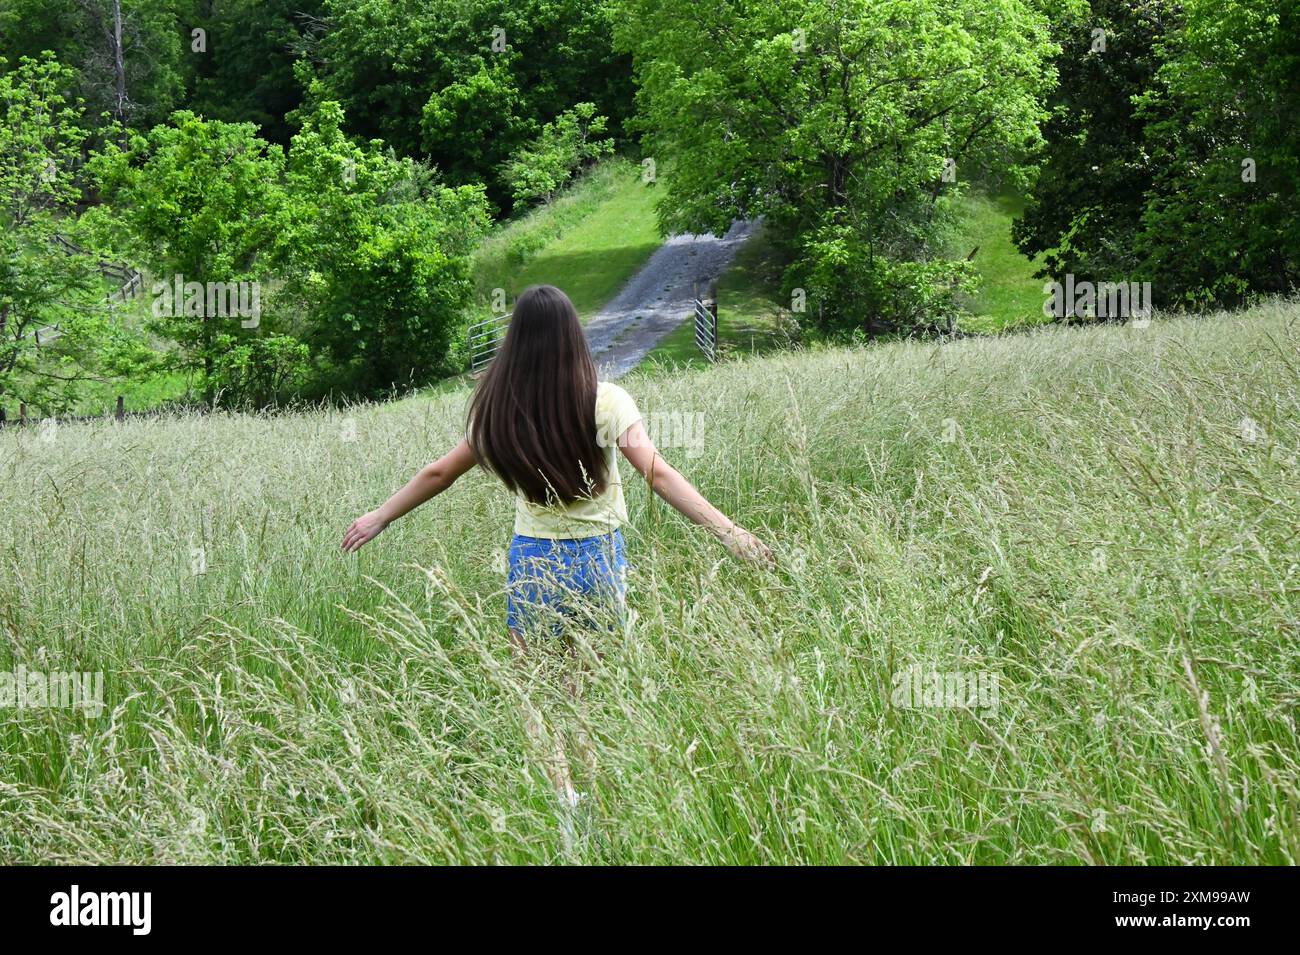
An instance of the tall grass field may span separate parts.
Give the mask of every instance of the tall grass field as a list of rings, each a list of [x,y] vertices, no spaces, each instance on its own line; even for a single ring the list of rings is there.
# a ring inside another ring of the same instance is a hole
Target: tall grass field
[[[624,627],[511,660],[504,630],[503,572],[513,501],[491,478],[476,472],[351,557],[338,551],[344,529],[460,436],[466,391],[341,411],[272,416],[217,415],[6,429],[0,443],[0,671],[103,673],[103,710],[13,705],[0,713],[0,861],[8,863],[1295,863],[1300,856],[1300,545],[1300,305],[1281,301],[1241,313],[1127,326],[1040,329],[1003,337],[778,354],[670,376],[634,375],[623,381],[646,415],[699,421],[703,440],[664,451],[720,507],[774,545],[777,568],[742,566],[624,473],[631,515],[629,616]],[[582,800],[571,814],[554,796],[540,748],[524,730],[523,713],[535,711],[570,757]],[[559,670],[583,676],[573,695]],[[947,691],[978,683],[979,699]]]

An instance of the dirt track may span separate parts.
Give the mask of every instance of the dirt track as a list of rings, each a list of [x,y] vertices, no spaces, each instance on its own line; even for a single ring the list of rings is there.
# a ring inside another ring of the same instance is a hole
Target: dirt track
[[[736,220],[725,236],[682,234],[668,238],[616,297],[586,323],[587,337],[602,378],[618,378],[640,363],[662,338],[692,315],[691,302],[698,286],[700,293],[727,268],[739,247],[754,230],[755,220]]]

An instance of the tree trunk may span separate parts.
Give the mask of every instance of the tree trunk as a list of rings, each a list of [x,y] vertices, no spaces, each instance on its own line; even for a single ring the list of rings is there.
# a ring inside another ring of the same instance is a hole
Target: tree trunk
[[[112,37],[115,89],[115,118],[120,122],[125,123],[125,116],[127,107],[126,84],[122,38],[122,14],[120,0],[112,0],[112,13],[113,17],[112,32]]]

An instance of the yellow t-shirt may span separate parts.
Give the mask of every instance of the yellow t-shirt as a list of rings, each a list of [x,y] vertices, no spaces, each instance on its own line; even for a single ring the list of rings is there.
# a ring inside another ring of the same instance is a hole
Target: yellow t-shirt
[[[517,499],[514,533],[523,536],[552,539],[571,539],[591,537],[611,533],[628,520],[618,466],[618,440],[627,429],[642,417],[633,399],[620,387],[610,382],[599,382],[597,391],[594,424],[598,442],[604,451],[607,477],[603,491],[594,496],[577,500],[565,506],[550,506],[529,502],[520,494]]]

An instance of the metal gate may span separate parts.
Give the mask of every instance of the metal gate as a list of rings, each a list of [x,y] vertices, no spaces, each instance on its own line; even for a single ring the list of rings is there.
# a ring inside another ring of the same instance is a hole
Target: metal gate
[[[509,314],[500,314],[471,325],[468,331],[468,349],[471,361],[471,373],[476,374],[485,369],[495,356],[500,347],[509,318]]]
[[[715,363],[718,359],[718,324],[716,300],[706,303],[697,298],[693,300],[695,339],[697,345],[708,360]]]

